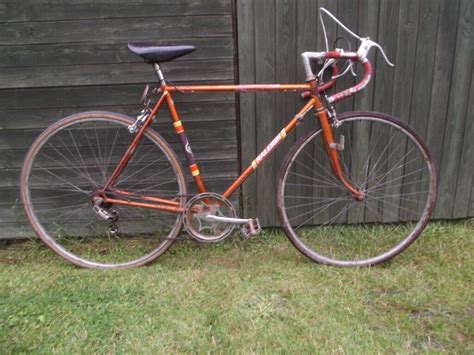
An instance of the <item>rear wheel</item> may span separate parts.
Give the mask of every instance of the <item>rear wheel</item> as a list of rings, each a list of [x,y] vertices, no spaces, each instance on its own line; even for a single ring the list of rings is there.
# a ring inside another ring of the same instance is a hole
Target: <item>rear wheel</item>
[[[280,219],[284,230],[290,240],[300,252],[316,262],[337,266],[357,266],[372,265],[388,260],[403,251],[417,238],[427,224],[435,203],[436,187],[435,169],[427,146],[410,127],[391,116],[372,112],[352,112],[339,116],[341,126],[332,130],[336,141],[342,134],[345,138],[345,149],[339,153],[342,168],[348,181],[366,195],[362,201],[355,200],[351,194],[332,173],[328,158],[324,151],[321,128],[317,128],[299,140],[288,154],[280,170],[277,192],[277,203]]]
[[[143,265],[155,259],[168,249],[182,228],[182,214],[121,205],[103,204],[97,207],[96,191],[100,190],[119,162],[133,137],[127,127],[135,121],[130,118],[117,114],[105,112],[86,112],[64,118],[46,129],[35,141],[28,152],[23,165],[21,176],[21,195],[28,220],[39,237],[55,252],[70,262],[82,267],[105,268],[123,268]],[[116,193],[120,190],[137,195],[154,196],[174,201],[175,206],[184,207],[187,191],[185,179],[178,159],[167,143],[154,130],[147,128],[132,157],[112,188],[106,192],[110,198],[124,198]]]

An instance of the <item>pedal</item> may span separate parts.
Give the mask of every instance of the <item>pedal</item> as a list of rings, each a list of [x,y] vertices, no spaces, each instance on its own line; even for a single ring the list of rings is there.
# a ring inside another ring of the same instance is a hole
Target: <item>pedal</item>
[[[340,135],[339,142],[340,143],[335,143],[335,142],[330,144],[329,146],[331,149],[340,150],[338,151],[344,150],[345,139],[344,135]]]
[[[258,218],[254,218],[256,219],[252,219],[247,223],[242,225],[241,230],[242,235],[246,238],[249,238],[253,236],[257,235],[262,231]]]

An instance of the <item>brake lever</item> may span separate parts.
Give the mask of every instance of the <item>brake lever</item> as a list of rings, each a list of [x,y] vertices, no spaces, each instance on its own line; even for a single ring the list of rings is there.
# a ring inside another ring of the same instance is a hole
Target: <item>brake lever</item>
[[[381,52],[384,59],[388,65],[394,67],[394,64],[390,62],[386,54],[381,46],[377,43],[371,40],[367,37],[368,38],[362,38],[360,39],[362,43],[357,52],[357,53],[362,60],[366,58],[368,54],[368,53],[372,47],[376,47]]]
[[[355,77],[353,68],[354,62],[350,61],[346,66],[342,72],[342,73],[339,74],[331,77],[331,80],[337,79],[343,76],[350,70]]]
[[[353,64],[352,66],[351,64],[350,69],[351,73],[353,77],[357,77],[357,73],[355,72]]]
[[[383,49],[379,44],[374,42],[374,46],[378,49],[379,49],[382,54],[383,57],[386,62],[389,66],[394,67],[394,64],[391,62],[389,60],[386,54]]]
[[[317,76],[322,83],[323,78],[322,77],[324,73],[325,70],[337,62],[337,60],[332,58],[330,59],[325,61],[325,62],[322,68],[318,73]],[[331,78],[331,80],[333,79],[335,78]]]

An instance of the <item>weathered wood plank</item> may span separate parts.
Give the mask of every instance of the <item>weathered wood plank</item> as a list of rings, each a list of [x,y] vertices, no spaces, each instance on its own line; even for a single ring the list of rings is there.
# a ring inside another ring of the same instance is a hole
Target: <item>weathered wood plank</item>
[[[255,48],[256,46],[255,62],[258,69],[256,73],[256,81],[259,83],[274,83],[275,79],[275,17],[275,8],[276,4],[272,1],[258,1],[254,2],[255,20]],[[275,167],[274,158],[273,156],[260,165],[257,171],[257,206],[258,216],[264,225],[269,226],[275,225],[276,220],[275,207]],[[274,120],[275,114],[275,93],[263,93],[258,95],[256,103],[256,120],[257,152],[261,152],[264,148],[277,133]],[[260,20],[265,18],[265,21]]]
[[[393,91],[392,114],[404,122],[409,123],[411,106],[414,102],[413,93],[413,80],[415,68],[416,58],[415,54],[416,50],[419,12],[419,2],[414,2],[400,1],[398,16],[397,47],[397,52],[395,58],[395,64],[393,82]],[[401,141],[400,143],[400,149],[395,148],[390,151],[388,156],[387,167],[394,166],[399,162],[408,162],[409,158],[406,155],[406,142]],[[397,206],[400,201],[398,197],[401,191],[401,185],[394,187],[387,187],[386,193],[398,198],[390,202],[385,215],[394,216],[402,212]],[[398,169],[393,171],[387,179],[389,180],[400,179],[402,171]],[[383,138],[387,141],[390,137]],[[399,218],[404,218],[401,214]],[[375,137],[377,136],[377,132],[375,132]]]
[[[378,41],[387,53],[389,59],[394,62],[397,51],[397,40],[399,16],[393,16],[399,13],[400,1],[382,1],[379,8]],[[375,87],[373,103],[373,107],[375,111],[391,113],[392,109],[392,105],[394,78],[394,68],[388,66],[381,54],[376,54],[374,79],[375,83]],[[393,220],[398,214],[398,200],[393,196],[394,201],[390,201],[383,206],[384,211],[383,213],[384,219],[388,219]],[[397,163],[396,156],[392,152],[398,148],[396,147],[387,150],[387,165],[392,167]],[[389,190],[390,186],[387,187],[386,194],[390,195],[397,195],[397,190],[393,191]],[[395,63],[396,67],[399,64]]]
[[[221,193],[231,184],[236,177],[236,175],[230,172],[224,173],[216,173],[215,169],[206,162],[203,162],[202,166],[207,169],[206,175],[203,175],[207,189],[214,192]],[[0,195],[2,195],[2,203],[0,206],[0,220],[5,221],[9,221],[8,217],[15,213],[16,205],[19,204],[19,186],[9,185],[4,185],[0,190]],[[197,192],[195,188],[193,179],[187,175],[186,179],[189,187],[193,194]],[[229,169],[236,167],[230,162],[224,162],[226,161],[220,163]],[[14,172],[7,172],[12,179],[16,178]],[[238,194],[237,194],[231,198],[237,197],[238,200]],[[81,186],[84,188],[88,188],[88,186]],[[9,208],[13,211],[8,212]],[[56,187],[61,189],[61,186]]]
[[[113,42],[140,41],[150,41],[153,37],[153,28],[157,31],[161,39],[186,38],[190,40],[201,37],[231,37],[231,15],[206,15],[204,16],[151,17],[144,21],[137,21],[137,19],[111,19],[64,21],[29,22],[0,24],[0,44],[8,45],[48,44],[55,43],[88,42],[102,43],[106,39]]]
[[[339,20],[349,28],[356,30],[358,29],[359,15],[359,9],[358,7],[359,1],[343,0],[338,0],[337,11],[337,16]],[[336,90],[340,91],[355,85],[356,79],[349,73],[337,80]],[[339,112],[344,112],[354,110],[354,96],[346,98],[336,105]],[[337,37],[333,41],[340,37],[344,37],[349,40],[351,49],[356,49],[358,45],[357,41],[338,26],[337,29]],[[342,40],[338,40],[336,46],[348,50],[346,41]],[[341,69],[345,67],[345,60],[340,65]],[[363,93],[359,95],[365,95]]]
[[[128,84],[151,82],[157,77],[151,66],[134,63],[88,65],[58,66],[0,68],[0,89],[69,86]],[[186,61],[163,63],[162,69],[167,78],[172,81],[195,81],[204,77],[208,80],[215,81],[220,80],[232,82],[233,76],[233,63],[231,59],[222,59],[224,60]]]
[[[408,123],[410,112],[410,107],[412,99],[412,82],[414,73],[416,41],[417,35],[417,24],[419,9],[419,2],[413,1],[401,1],[399,11],[397,52],[395,60],[395,70],[393,87],[393,92],[392,113],[403,121]]]
[[[104,64],[114,64],[130,62],[139,63],[143,64],[143,60],[138,56],[129,51],[126,44],[126,40],[115,43],[71,43],[51,44],[29,45],[18,45],[2,46],[0,53],[0,67],[50,66],[69,65]],[[232,51],[233,45],[232,38],[228,37],[218,38],[195,38],[191,40],[187,38],[168,40],[150,36],[146,41],[162,45],[176,45],[191,44],[197,47],[195,51],[185,56],[172,60],[178,62],[183,61],[213,59],[232,58]]]
[[[471,186],[474,180],[474,145],[472,142],[472,137],[474,137],[474,84],[474,73],[471,68],[470,94],[467,101],[468,108],[466,113],[463,142],[460,160],[453,211],[453,218],[457,218],[474,217],[474,211],[469,212],[469,208],[473,203],[474,197],[471,193]]]
[[[470,202],[469,207],[469,216],[474,216],[474,177],[471,182]]]
[[[200,171],[205,182],[208,177],[217,178],[231,178],[236,176],[237,165],[235,159],[226,159],[222,160],[205,160],[198,162]],[[17,169],[5,169],[2,173],[2,179],[0,182],[0,187],[4,188],[7,187],[19,187],[19,177],[20,171]],[[68,176],[69,171],[63,172],[59,169],[57,170],[62,173],[57,173],[61,176],[64,177]],[[186,172],[185,173],[186,175],[190,175]],[[184,172],[186,169],[184,167]],[[93,171],[92,169],[89,171]]]
[[[0,108],[3,110],[20,109],[61,108],[111,106],[118,104],[137,104],[144,87],[144,84],[132,84],[128,85],[102,85],[83,87],[64,87],[42,88],[28,88],[0,90]],[[173,100],[177,105],[182,102],[200,102],[217,101],[234,102],[234,94],[223,93],[217,94],[212,93],[208,94],[180,94],[178,93],[173,95]],[[153,80],[150,84],[155,85]]]
[[[440,0],[422,0],[420,4],[420,10],[418,23],[417,42],[415,54],[416,58],[413,81],[413,100],[411,106],[410,119],[409,124],[424,138],[426,135],[426,129],[428,118],[430,102],[430,90],[432,85],[437,34],[433,29],[438,24]]]
[[[17,187],[14,188],[0,188],[0,194],[4,203],[0,205],[0,238],[4,237],[4,232],[3,228],[9,223],[17,223],[19,228],[22,224],[27,224],[21,203],[18,198],[19,192]],[[235,177],[236,176],[227,176],[215,174],[213,175],[207,175],[205,179],[206,187],[211,191],[215,191],[220,193],[226,189],[231,184]],[[191,178],[187,178],[187,182],[190,193],[196,193],[194,184]],[[237,196],[233,195],[230,199],[233,203],[235,208],[238,208]],[[4,198],[4,192],[8,192],[12,197],[7,196]],[[31,227],[26,226],[26,230]]]
[[[196,142],[202,142],[214,140],[220,141],[218,140],[236,139],[236,134],[234,125],[229,123],[229,121],[213,121],[209,122],[189,122],[186,126],[186,133],[191,143]],[[29,147],[34,138],[39,135],[42,129],[26,129],[24,130],[4,130],[0,131],[0,150],[20,149]],[[171,142],[177,142],[178,139],[170,124],[159,130],[164,139]]]
[[[315,172],[313,178],[321,179],[320,173],[324,175],[321,171],[321,165],[327,168],[328,160],[327,155],[324,151],[321,140],[319,138],[313,148],[313,157],[315,161],[309,166],[312,166]],[[324,21],[327,33],[329,50],[333,49],[333,43],[337,36],[337,27],[336,23],[325,16]],[[317,51],[326,51],[326,46],[324,36],[322,29],[318,11],[317,24]],[[319,0],[318,7],[323,7],[332,13],[337,14],[338,1],[329,0]],[[322,224],[326,222],[330,219],[330,213],[329,209],[322,209],[317,215],[313,217],[313,223],[318,224]],[[329,198],[333,193],[330,189],[323,187],[313,187],[313,196],[320,198]],[[327,94],[337,92],[334,87],[327,92]],[[309,181],[303,179],[302,183],[309,184]],[[298,178],[297,177],[293,183],[299,183]],[[301,171],[305,176],[308,172]],[[304,75],[300,80],[305,80]]]
[[[435,64],[432,83],[428,129],[426,135],[426,141],[431,151],[437,171],[438,177],[440,173],[440,166],[442,154],[446,122],[451,118],[447,116],[449,97],[449,92],[451,84],[452,70],[456,40],[457,25],[459,10],[459,0],[443,0],[441,3],[439,21],[437,32],[437,44],[435,58]],[[443,218],[445,207],[437,202],[434,214],[435,218]]]
[[[231,183],[236,176],[230,172],[218,172],[213,167],[214,171],[208,171],[205,178],[206,187],[211,191],[222,193]],[[6,186],[0,187],[0,209],[4,212],[0,212],[0,218],[10,208],[13,210],[17,209],[21,204],[19,197],[19,186],[11,185],[13,186]],[[194,182],[184,167],[183,169],[189,188],[194,187]],[[212,164],[212,160],[211,162],[204,162],[200,164],[206,167],[206,164]],[[9,172],[10,176],[14,176],[15,172]],[[231,165],[230,160],[225,164]],[[5,217],[4,221],[9,221]],[[17,213],[13,211],[9,213]],[[22,214],[21,210],[19,214]]]
[[[213,141],[212,140],[201,144],[197,141],[196,144],[192,144],[192,149],[198,163],[205,160],[233,159],[237,158],[237,140]],[[14,149],[12,150],[3,151],[0,155],[0,169],[21,169],[22,163],[28,149]],[[179,158],[183,161],[185,160],[184,154],[179,143],[169,143],[173,150],[177,153]],[[89,149],[84,148],[87,154],[91,154]]]
[[[101,19],[110,18],[147,17],[154,16],[175,16],[217,14],[230,14],[231,10],[230,5],[230,1],[226,0],[162,0],[158,1],[154,0],[105,0],[97,1],[87,0],[65,1],[56,0],[52,1],[48,0],[24,0],[20,1],[12,0],[4,0],[0,17],[0,22],[20,22],[54,20]]]
[[[303,82],[307,79],[301,60],[300,54],[306,51],[315,51],[317,48],[318,20],[317,22],[318,8],[318,2],[307,0],[309,1],[297,1],[296,8],[296,29],[296,46],[295,50],[298,57],[298,65],[296,69],[296,78],[298,82]],[[302,195],[311,196],[314,190],[302,176],[311,174],[306,166],[312,167],[314,163],[310,153],[302,155],[299,162],[302,163],[295,166],[297,175],[290,176],[286,188],[285,195]],[[313,112],[309,112],[302,124],[299,124],[291,135],[287,140],[298,140],[315,125]],[[303,106],[303,102],[298,102],[293,110],[293,114]],[[280,70],[285,70],[284,64]]]
[[[381,5],[379,0],[362,0],[358,2],[358,24],[357,33],[364,37],[378,38],[377,39],[385,49],[386,47],[385,43],[380,41],[380,37],[378,33],[379,27],[379,20],[380,16],[379,5]],[[373,110],[374,92],[376,80],[372,80],[366,88],[360,93],[355,96],[354,101],[354,109],[359,110]],[[375,73],[377,70],[377,63],[375,54],[376,50],[374,48],[369,57],[369,59],[373,65]],[[363,71],[359,65],[357,69],[358,77],[356,80],[360,80]],[[383,63],[383,70],[387,70],[390,71],[389,67]],[[383,22],[383,26],[388,25]]]
[[[253,0],[242,0],[237,2],[237,15],[239,59],[239,83],[256,83],[255,72],[255,23],[253,5]],[[240,117],[241,139],[241,149],[242,155],[241,159],[242,167],[246,168],[255,157],[257,153],[256,144],[256,95],[252,93],[240,95]],[[256,218],[257,184],[256,174],[252,174],[242,186],[242,197],[243,213],[245,217]]]
[[[438,210],[440,214],[444,217],[452,218],[457,181],[460,164],[460,160],[462,145],[463,130],[465,126],[465,122],[469,96],[469,92],[471,76],[466,74],[467,68],[472,68],[473,49],[472,42],[472,31],[471,18],[473,9],[473,5],[472,1],[466,0],[461,0],[460,5],[459,19],[456,38],[456,45],[454,53],[453,72],[451,82],[451,89],[449,93],[449,100],[440,169],[439,169]]]
[[[359,19],[359,2],[356,2],[348,0],[338,0],[337,7],[337,17],[343,24],[357,32]],[[336,26],[336,37],[329,41],[329,45],[334,47],[341,48],[345,50],[354,50],[358,44],[354,38],[347,33],[340,26]],[[337,81],[335,91],[341,91],[355,85],[356,79],[349,72],[347,75],[342,76]],[[337,112],[341,112],[352,111],[354,108],[355,97],[354,96],[346,98],[336,105]],[[350,151],[351,150],[347,149],[340,152],[341,160],[347,163],[349,169],[351,160]],[[329,208],[329,213],[331,217],[333,217],[340,213],[340,207],[336,204]],[[344,134],[345,127],[340,130],[334,130],[335,137],[336,141],[340,137],[341,133],[347,137],[350,132]],[[339,222],[343,222],[347,221],[348,213],[344,213],[339,217]],[[340,61],[339,66],[341,71],[344,69],[347,63],[346,61]],[[358,95],[365,95],[365,92]],[[331,21],[329,18],[325,21]],[[349,41],[350,45],[346,42]]]
[[[140,105],[136,104],[134,105],[100,106],[91,107],[71,108],[47,108],[18,110],[0,110],[0,130],[5,129],[18,129],[43,128],[55,122],[61,118],[83,111],[108,111],[121,113],[133,118],[137,116],[141,109]],[[182,102],[177,105],[177,110],[181,120],[186,128],[186,123],[194,121],[198,122],[220,120],[218,121],[231,120],[235,120],[235,110],[233,101],[225,102],[212,101],[208,102]],[[171,122],[167,107],[163,107],[158,114],[152,127],[157,128],[156,124],[167,123]]]
[[[296,82],[304,82],[306,78],[300,55],[302,52],[309,51],[316,51],[317,49],[318,15],[318,3],[310,0],[304,0],[302,1],[297,1],[296,6],[296,17],[292,20],[296,22],[295,26],[296,36],[295,41],[296,43],[295,54],[298,58],[296,73]]]
[[[0,239],[23,239],[36,238],[34,232],[28,224],[27,225],[26,219],[22,219],[17,222],[9,223],[4,223],[0,224]]]
[[[319,16],[319,8],[322,7],[326,8],[329,11],[334,14],[338,14],[337,13],[338,2],[331,0],[318,0],[317,25],[316,29],[317,33],[317,51],[326,51],[326,47],[323,33]],[[327,18],[324,14],[323,17],[326,28],[327,33],[329,50],[333,49],[333,42],[337,37],[337,26],[335,22]],[[300,80],[305,80],[304,75]]]
[[[389,59],[394,63],[397,50],[397,33],[399,16],[393,15],[399,13],[400,0],[384,0],[380,2],[378,21],[378,41],[384,49]],[[390,113],[392,109],[393,86],[394,80],[394,68],[388,66],[381,55],[377,54],[375,62],[374,89],[373,110]],[[396,62],[394,66],[399,66]]]
[[[296,29],[296,46],[295,48],[298,59],[296,71],[296,82],[304,82],[306,78],[301,58],[301,53],[308,51],[315,51],[317,47],[317,30],[318,22],[316,19],[318,12],[318,6],[317,2],[309,0],[302,1],[298,1],[296,5]],[[307,119],[295,129],[294,139],[297,139],[303,135],[309,129],[314,126],[314,121],[311,119]],[[296,103],[296,107],[293,111],[294,114],[303,104],[301,101]],[[286,65],[282,63],[283,68],[277,68],[280,70],[286,70]],[[290,97],[293,95],[285,95]]]
[[[434,61],[436,50],[436,45],[437,33],[432,29],[438,25],[440,0],[423,0],[420,4],[417,37],[417,44],[415,53],[416,59],[414,70],[412,100],[410,112],[409,124],[424,140],[428,125],[432,83],[434,68]],[[403,179],[404,187],[402,192],[413,196],[417,192],[422,191],[422,184],[415,184],[412,182],[421,180],[424,177],[420,174],[413,174]],[[402,204],[405,208],[422,211],[425,205],[413,201]],[[420,170],[423,166],[424,162],[421,161],[416,163]]]
[[[355,154],[347,154],[350,150],[346,148],[346,152],[343,156],[351,170],[351,174],[356,182],[361,182],[365,180],[364,170],[363,168],[370,152],[371,134],[370,125],[356,126],[352,132],[352,136],[348,142],[353,152],[358,152]],[[375,0],[364,0],[358,2],[358,22],[357,33],[364,37],[378,38],[379,10],[379,1]],[[374,90],[376,82],[374,77],[365,89],[354,97],[354,110],[370,110],[373,108],[374,94]],[[348,212],[348,223],[362,222],[365,216],[357,209],[352,208]],[[375,73],[377,69],[376,57],[374,53],[370,53],[369,59],[373,65]],[[360,80],[363,75],[363,70],[359,64],[356,69],[357,76],[356,81]]]
[[[276,46],[275,63],[276,68],[275,81],[279,83],[289,83],[296,82],[296,71],[300,64],[300,58],[296,48],[297,44],[295,39],[298,37],[297,28],[297,1],[293,0],[288,0],[284,1],[280,1],[276,7],[276,24],[275,43]],[[275,129],[280,131],[294,115],[296,113],[297,107],[301,105],[301,101],[294,95],[284,93],[277,95],[275,111]],[[295,140],[295,134],[290,134],[275,152],[275,177],[278,175],[282,161],[293,144]]]

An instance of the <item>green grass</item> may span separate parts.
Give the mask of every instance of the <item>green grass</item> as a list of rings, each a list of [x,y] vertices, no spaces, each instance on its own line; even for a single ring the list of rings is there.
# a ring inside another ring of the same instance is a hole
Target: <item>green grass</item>
[[[474,317],[473,280],[474,220],[455,223],[432,223],[419,239],[409,249],[389,263],[374,268],[344,269],[316,265],[298,253],[281,233],[268,231],[262,236],[246,241],[235,235],[221,244],[208,246],[187,242],[176,243],[168,252],[148,267],[119,271],[105,271],[80,269],[65,263],[38,242],[14,243],[0,248],[0,352],[70,353],[109,352],[139,353],[202,352],[370,353],[419,352],[474,353]]]

